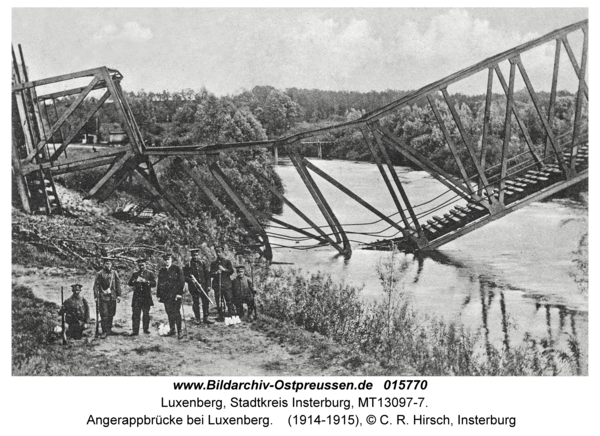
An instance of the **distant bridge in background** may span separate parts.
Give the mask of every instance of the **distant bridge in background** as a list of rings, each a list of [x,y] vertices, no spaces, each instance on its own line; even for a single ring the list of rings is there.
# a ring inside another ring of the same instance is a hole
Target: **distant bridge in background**
[[[588,178],[588,119],[585,109],[589,98],[586,77],[588,53],[588,20],[562,28],[499,54],[428,85],[353,121],[265,141],[172,147],[147,147],[121,88],[122,75],[116,70],[103,67],[33,81],[29,80],[22,51],[19,45],[20,63],[13,50],[13,83],[12,87],[13,129],[12,173],[22,207],[28,213],[61,214],[62,209],[53,181],[54,175],[106,166],[107,170],[88,193],[88,197],[104,201],[134,172],[145,180],[148,191],[166,208],[185,216],[186,212],[162,187],[154,168],[160,160],[171,158],[221,211],[227,212],[227,207],[196,177],[186,158],[201,155],[213,155],[209,170],[244,218],[249,231],[257,241],[256,249],[269,261],[273,254],[265,224],[268,220],[316,241],[316,245],[330,245],[343,256],[351,256],[352,248],[345,231],[313,177],[317,175],[397,230],[399,237],[372,243],[369,247],[379,249],[394,247],[409,251],[433,250],[535,201],[541,200]],[[253,148],[284,149],[327,223],[326,227],[318,225],[257,173],[256,178],[306,222],[307,227],[300,228],[257,211],[233,189],[231,183],[218,165],[218,154]],[[328,143],[320,139],[325,133],[353,128],[361,132],[385,183],[397,213],[388,216],[371,205],[368,198],[361,198],[297,152],[304,142],[316,142],[321,147]],[[458,168],[458,175],[451,174],[434,163],[429,156],[410,146],[382,124],[382,119],[414,104],[428,104],[434,115],[433,123],[441,132]],[[437,215],[417,215],[392,164],[388,150],[395,150],[434,178],[455,194],[454,202],[447,202]],[[67,148],[79,131],[109,99],[115,104],[129,141],[128,145],[70,158],[66,156]],[[448,87],[487,71],[487,87],[480,92],[486,96],[481,137],[473,137],[466,129]],[[564,52],[578,81],[571,129],[559,134],[553,129],[558,80]],[[531,50],[553,44],[554,54],[549,105],[543,107],[530,79],[522,55]],[[541,124],[545,137],[541,143],[534,143],[515,106],[515,84],[519,74]],[[505,115],[500,153],[493,164],[489,164],[491,137],[490,112],[494,95],[494,82],[505,99]],[[73,122],[73,114],[92,90],[105,89],[104,94],[66,136],[61,133],[65,123]],[[91,79],[87,86],[38,95],[41,86],[83,78]],[[58,98],[76,96],[67,110],[53,121],[48,114]],[[509,144],[514,131],[518,131],[528,150],[521,155],[509,156]],[[568,39],[576,34],[583,35],[581,56],[576,55]],[[501,67],[510,72],[506,78]]]

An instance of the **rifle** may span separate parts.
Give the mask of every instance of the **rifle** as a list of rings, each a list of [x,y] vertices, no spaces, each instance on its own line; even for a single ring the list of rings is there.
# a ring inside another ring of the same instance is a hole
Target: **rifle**
[[[95,338],[99,338],[99,303],[100,293],[99,290],[95,299],[96,318],[95,319]]]
[[[201,285],[193,275],[190,275],[190,276],[195,287],[200,290],[212,304],[215,305],[215,304],[204,290]]]
[[[251,281],[253,293],[252,298],[252,303],[254,314],[254,320],[258,319],[257,318],[257,308],[254,294],[256,293],[254,285],[253,268],[253,264],[251,261],[250,265],[251,273]],[[250,307],[249,310],[248,316],[250,316]]]
[[[62,339],[62,343],[63,345],[67,344],[67,341],[65,327],[65,314],[64,301],[63,286],[61,286],[61,325]]]
[[[181,302],[182,320],[183,320],[184,334],[186,337],[188,336],[186,320],[185,322],[185,317],[184,304],[183,297],[182,295]]]

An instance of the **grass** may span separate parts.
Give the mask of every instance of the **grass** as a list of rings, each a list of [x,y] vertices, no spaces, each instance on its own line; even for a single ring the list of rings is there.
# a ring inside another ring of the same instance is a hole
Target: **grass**
[[[576,340],[571,341],[567,350],[555,349],[552,343],[534,340],[527,334],[520,343],[498,348],[490,344],[483,346],[480,334],[472,332],[460,324],[452,323],[433,317],[427,317],[415,312],[405,298],[403,292],[403,272],[407,267],[393,254],[378,267],[384,297],[378,302],[366,305],[360,298],[360,289],[334,284],[329,276],[321,274],[304,275],[298,271],[269,270],[263,275],[259,304],[259,311],[285,323],[293,324],[311,332],[319,333],[352,350],[359,356],[370,356],[383,374],[454,375],[501,375],[505,376],[530,375],[581,374],[581,353]],[[349,356],[344,366],[356,365],[356,357]]]
[[[17,286],[13,288],[12,300],[12,375],[17,376],[23,375],[28,376],[109,376],[132,375],[152,375],[152,368],[143,364],[133,367],[116,366],[113,361],[96,350],[97,343],[83,339],[76,344],[70,343],[63,346],[60,337],[51,332],[58,322],[58,306],[35,297],[31,290],[23,286]]]

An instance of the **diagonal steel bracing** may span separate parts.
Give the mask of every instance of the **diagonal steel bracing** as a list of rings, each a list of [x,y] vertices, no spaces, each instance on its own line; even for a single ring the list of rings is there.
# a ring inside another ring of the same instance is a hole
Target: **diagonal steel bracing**
[[[342,242],[343,248],[342,255],[351,256],[351,247],[346,234],[329,205],[325,198],[311,176],[306,169],[305,160],[301,159],[291,145],[286,145],[285,149],[304,183],[324,216],[334,235],[338,244]]]
[[[264,246],[264,256],[267,260],[271,261],[273,256],[268,236],[262,225],[250,211],[249,207],[244,202],[235,192],[232,187],[231,183],[216,162],[210,165],[209,168],[213,176],[240,210],[251,225],[260,237],[261,241]]]

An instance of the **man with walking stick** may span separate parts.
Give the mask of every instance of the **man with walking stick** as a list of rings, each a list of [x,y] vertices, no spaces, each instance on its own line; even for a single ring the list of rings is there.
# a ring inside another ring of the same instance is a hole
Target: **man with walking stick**
[[[223,312],[224,314],[223,301],[221,300],[225,300],[228,312],[227,315],[228,317],[232,315],[232,287],[231,276],[234,272],[232,262],[223,257],[223,248],[219,246],[215,247],[216,260],[211,263],[210,271],[210,275],[213,280],[213,287],[216,280],[215,298],[217,302],[218,313],[219,315],[216,321],[224,322]]]
[[[177,333],[178,338],[182,339],[182,317],[180,311],[182,303],[182,298],[185,281],[182,269],[178,266],[173,264],[173,257],[170,253],[163,256],[165,264],[160,270],[158,275],[157,296],[158,300],[164,304],[168,319],[170,330],[166,336],[173,336]]]

